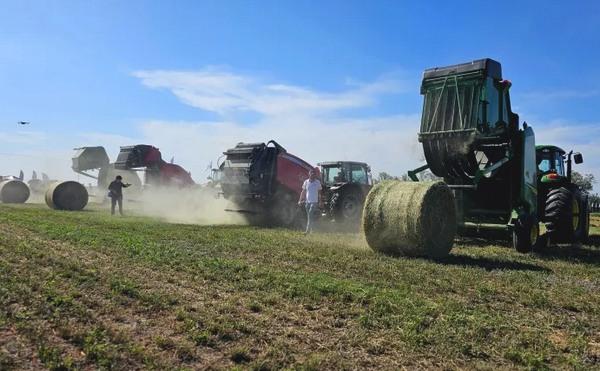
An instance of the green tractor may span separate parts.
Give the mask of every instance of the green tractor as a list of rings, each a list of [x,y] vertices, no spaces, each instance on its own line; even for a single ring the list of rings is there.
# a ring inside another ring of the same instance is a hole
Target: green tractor
[[[418,180],[417,174],[428,169],[444,182],[414,182],[380,183],[373,188],[367,197],[363,214],[363,227],[368,243],[375,250],[409,255],[445,256],[452,247],[455,233],[471,234],[486,230],[506,231],[511,234],[514,248],[521,252],[528,252],[550,240],[558,242],[571,242],[584,239],[587,234],[588,215],[587,196],[570,181],[571,153],[567,155],[557,147],[544,146],[536,148],[534,130],[526,123],[520,124],[518,115],[512,112],[509,91],[511,82],[502,78],[501,64],[491,59],[483,59],[457,65],[427,69],[423,75],[421,93],[424,97],[422,117],[418,139],[422,144],[427,164],[408,173],[413,180]],[[540,222],[546,223],[548,233],[540,238]],[[582,161],[581,154],[574,154],[576,164]],[[566,160],[567,172],[563,166]]]
[[[539,219],[546,224],[547,233],[539,243],[546,244],[548,238],[553,242],[586,242],[589,236],[589,194],[572,182],[572,162],[579,164],[583,162],[583,157],[581,153],[566,152],[561,148],[550,145],[537,145],[536,150],[536,155],[538,171],[538,201]]]

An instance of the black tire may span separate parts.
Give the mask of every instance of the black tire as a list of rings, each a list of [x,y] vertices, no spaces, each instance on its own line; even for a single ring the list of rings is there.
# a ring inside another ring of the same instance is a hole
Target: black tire
[[[337,222],[350,222],[352,223],[357,222],[361,219],[363,205],[364,201],[358,192],[352,191],[343,192],[334,194],[331,201],[332,214]]]
[[[577,198],[579,199],[580,207],[579,205],[580,218],[581,222],[579,227],[576,231],[575,236],[576,241],[583,243],[587,243],[589,239],[590,215],[589,210],[589,206],[588,195],[584,193],[577,192]]]
[[[560,187],[555,189],[550,190],[547,197],[545,207],[545,220],[548,233],[553,242],[573,242],[576,238],[576,231],[581,228],[580,223],[581,220],[579,216],[580,206],[580,200],[577,199],[576,193],[565,187]]]
[[[549,244],[549,240],[548,235],[547,233],[544,234],[539,236],[536,243],[535,244],[533,249],[536,251],[542,251],[547,249]]]
[[[518,252],[525,253],[531,252],[538,242],[539,234],[539,228],[537,218],[531,215],[524,215],[519,217],[515,223],[513,230],[513,246]]]

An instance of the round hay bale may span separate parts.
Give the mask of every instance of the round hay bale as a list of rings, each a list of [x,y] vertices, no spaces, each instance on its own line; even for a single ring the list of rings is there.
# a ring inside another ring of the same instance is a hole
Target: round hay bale
[[[22,181],[12,179],[14,180],[7,180],[0,182],[0,201],[3,203],[25,203],[28,199],[30,195],[30,190],[28,186]]]
[[[373,250],[390,254],[410,256],[444,257],[450,252],[456,232],[457,225],[454,199],[451,189],[443,182],[416,182],[384,181],[374,186],[367,196],[364,207],[362,223],[367,242]]]
[[[47,191],[46,190],[45,199],[47,204],[50,208],[60,210],[68,210],[72,211],[77,210],[82,210],[87,205],[88,199],[88,193],[85,187],[80,183],[73,181],[66,181],[64,182],[58,182],[51,184]]]

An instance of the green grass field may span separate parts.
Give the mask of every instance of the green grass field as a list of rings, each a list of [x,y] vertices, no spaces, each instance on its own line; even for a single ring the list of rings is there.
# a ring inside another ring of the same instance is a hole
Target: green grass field
[[[63,369],[109,368],[126,370],[140,368],[171,369],[222,368],[278,369],[403,368],[553,368],[600,369],[600,237],[593,237],[589,246],[552,247],[543,252],[524,256],[508,248],[505,243],[474,239],[457,241],[451,257],[441,262],[383,256],[372,252],[359,235],[322,233],[306,237],[299,232],[238,226],[202,226],[169,224],[141,217],[111,218],[105,211],[57,212],[40,205],[5,206],[0,206],[0,369],[46,368]],[[593,232],[600,235],[600,217],[594,216]]]

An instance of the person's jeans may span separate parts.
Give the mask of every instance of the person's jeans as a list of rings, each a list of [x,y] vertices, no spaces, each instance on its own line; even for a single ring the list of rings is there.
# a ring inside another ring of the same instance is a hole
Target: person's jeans
[[[123,201],[123,197],[122,196],[120,197],[111,197],[111,215],[114,215],[115,213],[115,207],[118,202],[119,211],[120,215],[123,215],[122,205]]]
[[[315,216],[318,209],[318,203],[308,203],[308,201],[305,205],[306,212],[307,214],[307,218],[306,233],[311,233],[313,229],[314,221]]]

